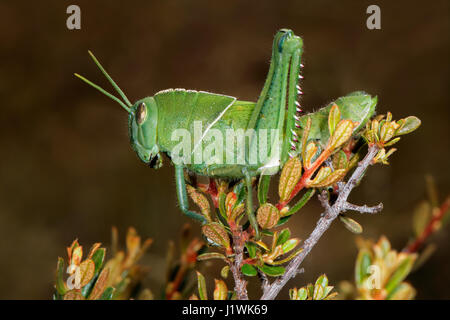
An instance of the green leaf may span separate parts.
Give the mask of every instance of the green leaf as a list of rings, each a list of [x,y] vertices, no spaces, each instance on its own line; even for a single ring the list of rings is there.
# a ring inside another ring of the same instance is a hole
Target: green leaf
[[[261,175],[260,178],[258,186],[258,196],[259,204],[261,205],[267,202],[267,195],[270,184],[271,175]]]
[[[356,261],[355,270],[355,279],[358,286],[361,286],[369,273],[368,274],[368,269],[369,267],[372,263],[372,258],[370,252],[366,249],[361,249],[358,254]]]
[[[402,135],[410,133],[417,129],[421,124],[421,120],[418,118],[414,116],[409,116],[409,117],[402,119],[397,122],[401,126],[396,130],[396,135]]]
[[[381,126],[380,133],[380,140],[384,142],[387,142],[391,140],[394,136],[396,131],[397,125],[396,123],[392,122],[386,122]]]
[[[248,276],[255,276],[257,275],[257,271],[255,267],[252,265],[248,264],[244,264],[241,268],[241,272],[245,275]]]
[[[300,199],[283,217],[287,217],[290,216],[300,210],[312,197],[315,193],[315,190],[317,189],[311,188],[309,189],[307,189],[307,190]]]
[[[284,254],[292,250],[300,243],[300,239],[295,238],[287,240],[282,246],[282,248],[283,254]]]
[[[342,223],[343,221],[344,226],[350,231],[353,233],[358,234],[362,233],[363,229],[361,225],[359,223],[352,219],[348,217],[341,215],[340,214],[339,218]]]
[[[113,287],[109,287],[105,289],[105,290],[102,294],[98,300],[112,300],[113,295],[115,290]]]
[[[98,248],[93,254],[91,259],[94,261],[95,267],[95,271],[94,273],[95,275],[99,273],[100,269],[102,266],[104,261],[105,253],[105,248]]]
[[[265,264],[257,267],[260,269],[260,270],[269,276],[275,277],[283,275],[285,271],[285,268],[281,266],[270,266]]]
[[[316,144],[312,141],[311,141],[306,145],[305,152],[305,157],[303,158],[303,162],[305,169],[309,169],[311,167],[311,163],[316,156],[318,152],[318,148]]]
[[[336,127],[336,129],[334,133],[330,138],[328,146],[329,149],[333,150],[339,148],[343,144],[351,137],[354,127],[354,123],[350,120],[341,120]]]
[[[307,291],[305,287],[303,287],[299,289],[295,288],[289,290],[289,294],[290,300],[306,300],[308,297]]]
[[[274,231],[274,233],[272,237],[272,241],[270,242],[272,242],[270,251],[274,252],[273,251],[275,250],[277,241],[278,241],[279,232],[278,231]]]
[[[131,283],[131,279],[126,277],[124,274],[125,272],[121,276],[126,278],[122,278],[122,280],[118,283],[114,285],[114,289],[112,300],[120,299],[121,294],[123,293],[130,284]]]
[[[331,169],[332,168],[324,166],[326,167],[321,167],[316,175],[313,180],[309,183],[307,184],[310,186],[314,186],[318,185],[328,177],[331,173]]]
[[[290,237],[291,233],[289,229],[288,228],[284,228],[280,233],[276,242],[276,246],[281,245],[283,245]]]
[[[387,256],[387,255],[391,250],[391,246],[389,241],[386,237],[382,236],[379,240],[377,246],[379,246],[381,250],[381,255],[383,258]]]
[[[276,227],[280,226],[288,222],[288,220],[293,216],[291,215],[289,216],[285,216],[281,218],[280,219]]]
[[[297,157],[293,157],[287,161],[283,168],[280,176],[278,193],[281,201],[287,201],[290,197],[293,190],[301,177],[302,171],[302,165],[300,159]]]
[[[392,146],[393,145],[399,141],[400,141],[400,139],[402,138],[399,137],[395,138],[391,140],[387,143],[384,144],[384,147]]]
[[[246,198],[247,192],[245,186],[246,185],[242,182],[238,184],[233,188],[233,192],[236,194],[237,198],[236,202],[236,206],[243,202]]]
[[[225,300],[236,300],[236,292],[233,290],[229,290],[231,291],[228,291],[227,299]]]
[[[256,257],[256,253],[257,247],[255,243],[251,242],[246,242],[245,245],[246,249],[247,247],[248,254],[250,258],[254,258]]]
[[[270,249],[263,241],[259,240],[260,241],[256,241],[255,244],[259,246],[257,247],[259,247],[265,251],[270,251]]]
[[[324,292],[323,298],[328,298],[329,295],[332,290],[333,290],[334,286],[326,286]]]
[[[386,290],[388,294],[388,298],[389,298],[389,294],[403,281],[410,272],[412,268],[414,261],[414,256],[410,256],[408,257],[407,257],[401,262],[399,266],[390,278],[388,282],[385,287]]]
[[[328,126],[330,134],[330,136],[332,136],[335,130],[337,125],[339,122],[341,117],[339,107],[335,104],[333,104],[330,110],[329,116],[328,119]]]
[[[212,259],[219,259],[226,260],[226,258],[223,254],[215,252],[207,252],[209,253],[204,253],[197,256],[197,260],[200,261],[202,261]]]
[[[63,299],[66,300],[84,300],[84,298],[78,290],[70,290],[64,295]]]
[[[56,291],[55,291],[52,296],[52,299],[55,300],[63,300],[63,296],[61,295]]]
[[[215,279],[215,288],[213,294],[214,301],[215,300],[226,300],[226,299],[228,295],[228,290],[226,285],[224,281]]]
[[[289,289],[289,294],[290,300],[297,300],[297,289],[295,288],[293,289]]]
[[[201,212],[201,213],[208,221],[212,221],[211,216],[211,211],[209,202],[205,195],[201,192],[195,188],[190,185],[186,185],[187,192],[193,202],[200,208]]]
[[[88,298],[91,293],[92,290],[98,278],[98,274],[94,276],[88,284],[81,288],[81,294],[84,296],[82,297]]]
[[[276,260],[271,263],[271,265],[280,265],[285,263],[291,260],[296,257],[299,253],[303,251],[303,248],[298,248],[297,250],[292,253],[287,257],[283,259],[279,260]]]
[[[56,286],[55,286],[57,291],[60,295],[64,295],[68,290],[63,278],[65,270],[64,269],[64,259],[60,257],[59,256],[57,264],[56,281]]]
[[[271,231],[269,230],[262,230],[259,232],[263,235],[271,237],[275,234]]]
[[[308,284],[306,288],[308,293],[309,298],[310,297],[313,297],[314,293],[314,287],[315,289],[314,285],[310,284]]]
[[[341,169],[347,169],[349,162],[348,164],[348,160],[347,156],[344,151],[340,150],[333,156],[332,164],[334,170]]]
[[[389,300],[410,300],[414,299],[416,292],[416,290],[408,283],[404,282],[397,286],[396,288],[391,294],[389,297]]]
[[[221,216],[223,215],[221,214],[216,215],[218,219],[218,221],[221,225],[222,224],[228,231],[230,228],[227,220],[226,213],[225,211],[225,216]],[[220,207],[220,204],[219,205]]]
[[[280,218],[280,214],[278,209],[273,205],[269,203],[264,204],[258,208],[256,216],[259,226],[263,229],[270,229],[274,227],[278,222]]]
[[[227,211],[225,205],[226,196],[228,196],[224,193],[220,193],[219,198],[219,211],[221,216],[225,219],[227,219]]]
[[[299,289],[297,295],[297,299],[300,300],[306,300],[308,297],[308,293],[306,288],[303,287]]]
[[[201,273],[197,271],[198,283],[198,289],[200,300],[205,300],[209,299],[207,297],[206,282],[204,277]]]
[[[310,116],[306,116],[306,122],[303,128],[302,138],[301,139],[302,146],[301,153],[302,159],[305,159],[306,155],[306,147],[309,135],[311,129],[312,121]]]
[[[221,270],[221,274],[222,278],[226,279],[228,276],[228,275],[230,268],[228,265],[225,265]]]
[[[320,276],[319,277],[316,281],[315,284],[316,286],[319,285],[323,287],[324,288],[326,288],[328,285],[328,279],[326,275],[324,274]]]
[[[330,186],[338,182],[344,178],[348,170],[344,169],[337,169],[335,171],[323,178],[318,182],[317,183],[315,178],[310,184],[309,182],[309,186],[314,187],[321,187]],[[322,171],[323,167],[322,168],[319,172],[319,173]]]
[[[314,285],[313,300],[321,300],[323,297],[325,290],[323,289],[325,288],[320,285],[316,285],[315,287]]]
[[[230,240],[226,230],[225,229],[220,223],[216,222],[213,222],[203,225],[202,230],[203,235],[209,240],[211,244],[219,246],[226,248],[230,248]]]
[[[109,276],[109,268],[103,268],[98,277],[93,289],[92,290],[89,295],[89,300],[97,300],[101,296],[105,289]]]
[[[87,259],[81,263],[79,267],[80,269],[80,273],[81,277],[80,282],[81,287],[83,287],[87,285],[91,280],[94,276],[95,266],[94,260],[93,262],[92,259]]]

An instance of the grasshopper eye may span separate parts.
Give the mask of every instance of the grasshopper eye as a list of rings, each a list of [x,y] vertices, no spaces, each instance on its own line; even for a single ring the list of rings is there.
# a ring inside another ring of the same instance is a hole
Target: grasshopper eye
[[[144,103],[141,103],[138,107],[136,113],[136,120],[138,125],[141,125],[145,120],[147,115],[147,111],[146,107]]]

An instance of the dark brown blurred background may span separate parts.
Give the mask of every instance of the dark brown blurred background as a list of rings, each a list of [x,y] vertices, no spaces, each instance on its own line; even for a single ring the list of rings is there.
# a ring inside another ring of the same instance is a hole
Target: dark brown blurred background
[[[414,206],[425,197],[424,175],[430,173],[435,177],[442,197],[450,191],[449,150],[449,1],[244,1],[90,1],[0,1],[0,94],[1,100],[0,155],[0,298],[47,299],[51,297],[53,277],[57,256],[65,256],[65,247],[76,237],[87,247],[97,240],[109,245],[111,225],[117,225],[123,238],[127,226],[135,226],[143,236],[155,238],[155,242],[145,260],[153,266],[147,283],[157,293],[163,275],[164,257],[168,240],[178,236],[182,224],[188,221],[177,208],[172,167],[168,163],[157,172],[141,164],[128,144],[126,113],[115,103],[73,77],[73,72],[78,72],[112,91],[87,54],[87,49],[92,49],[132,101],[166,88],[180,87],[229,94],[245,100],[256,100],[261,89],[268,67],[273,36],[279,28],[288,27],[303,38],[305,45],[304,94],[303,103],[307,110],[313,110],[335,98],[360,89],[379,96],[378,111],[392,111],[395,118],[416,114],[424,122],[420,130],[402,139],[389,167],[376,167],[371,169],[363,184],[352,195],[352,202],[374,204],[382,201],[386,207],[381,215],[357,217],[363,226],[365,236],[376,238],[385,233],[398,250],[405,245],[411,234],[411,216]],[[304,285],[325,271],[334,285],[344,279],[352,279],[356,249],[353,235],[336,222],[303,264],[307,272],[292,281],[292,286]],[[421,298],[449,298],[450,270],[449,228],[434,238],[439,248],[424,268],[410,277]],[[320,206],[314,201],[291,221],[294,234],[304,239],[312,229],[320,213]],[[81,30],[71,31],[66,28],[66,7],[77,3],[81,8]],[[381,30],[366,29],[366,8],[370,3],[381,6]],[[209,275],[218,277],[218,268],[212,268]]]

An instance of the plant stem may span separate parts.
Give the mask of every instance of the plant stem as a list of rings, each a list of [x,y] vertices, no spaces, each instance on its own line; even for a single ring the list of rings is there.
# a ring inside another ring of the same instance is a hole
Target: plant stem
[[[261,288],[263,291],[263,295],[270,287],[270,283],[266,274],[263,272],[259,270],[258,269],[258,274],[261,281]]]
[[[243,262],[243,250],[245,241],[247,237],[243,234],[242,227],[231,224],[230,226],[232,234],[233,240],[233,245],[235,257],[234,256],[234,261],[230,262],[230,269],[232,272],[235,284],[235,290],[236,296],[238,300],[248,300],[248,296],[246,287],[248,282],[244,280],[242,276],[241,269]]]
[[[376,145],[370,145],[366,157],[360,162],[348,181],[340,190],[337,200],[331,207],[326,200],[325,212],[321,216],[315,228],[308,238],[303,244],[303,251],[289,263],[284,274],[272,283],[264,293],[261,298],[263,300],[273,300],[290,279],[297,275],[299,267],[305,258],[316,244],[334,220],[338,217],[339,213],[348,209],[348,204],[347,199],[350,193],[360,180],[376,155],[379,149]]]
[[[436,231],[439,226],[441,221],[450,207],[450,197],[448,197],[443,203],[436,213],[431,219],[428,224],[424,229],[420,236],[416,238],[414,242],[409,245],[408,247],[403,250],[403,252],[412,253],[416,252],[423,244],[430,235],[435,231]]]

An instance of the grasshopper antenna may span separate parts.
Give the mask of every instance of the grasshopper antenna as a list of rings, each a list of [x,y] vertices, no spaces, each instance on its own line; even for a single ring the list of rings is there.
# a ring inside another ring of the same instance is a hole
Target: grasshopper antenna
[[[76,73],[74,75],[89,85],[93,87],[108,97],[119,103],[129,114],[131,110],[131,108],[130,110],[131,104],[128,106],[122,101],[117,97],[111,94],[99,86],[90,81],[82,76]]]
[[[116,83],[113,80],[102,66],[100,63],[90,50],[88,50],[89,55],[90,55],[94,62],[101,71],[109,81],[114,88],[116,90],[126,103],[127,105],[131,107],[132,105],[126,96]]]

